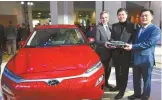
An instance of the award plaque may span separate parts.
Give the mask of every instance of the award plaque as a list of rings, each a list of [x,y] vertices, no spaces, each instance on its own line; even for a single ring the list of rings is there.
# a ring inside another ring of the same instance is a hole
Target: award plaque
[[[121,41],[112,41],[108,42],[108,45],[111,46],[115,46],[117,48],[122,48],[126,47],[126,43]]]

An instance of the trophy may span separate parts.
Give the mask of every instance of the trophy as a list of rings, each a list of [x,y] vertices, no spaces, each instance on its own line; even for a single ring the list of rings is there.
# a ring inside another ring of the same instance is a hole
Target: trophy
[[[126,47],[126,43],[121,41],[109,41],[108,44],[108,46],[115,46],[117,48],[125,48]]]

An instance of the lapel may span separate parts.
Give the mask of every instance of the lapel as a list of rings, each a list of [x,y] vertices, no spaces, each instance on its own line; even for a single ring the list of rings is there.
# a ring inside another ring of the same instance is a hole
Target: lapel
[[[138,37],[138,35],[140,30],[140,28],[136,37],[136,40],[139,41],[143,40],[147,37],[149,36],[147,35],[151,35],[147,33],[150,33],[149,30],[153,25],[154,24],[149,24],[151,25],[147,26],[143,33]]]
[[[136,43],[138,39],[138,35],[140,31],[140,27],[137,31],[137,34],[135,35],[136,39],[135,37],[135,43]]]
[[[107,36],[107,41],[109,37],[108,38],[108,33],[106,33],[106,31],[102,23],[101,25],[101,29],[100,27],[101,31],[101,35],[102,33],[106,38]]]
[[[129,28],[129,26],[130,25],[129,22],[126,23],[126,26],[123,29],[122,33],[121,30],[120,30],[121,36],[120,36],[120,40],[124,42],[128,42],[130,38],[131,35],[130,33],[129,34],[127,28]],[[121,29],[121,28],[120,29]]]

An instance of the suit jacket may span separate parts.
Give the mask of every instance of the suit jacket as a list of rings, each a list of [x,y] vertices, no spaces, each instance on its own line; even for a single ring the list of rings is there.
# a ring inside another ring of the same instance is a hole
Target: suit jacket
[[[135,24],[132,23],[127,21],[126,25],[121,33],[121,27],[120,23],[116,23],[112,25],[112,31],[111,40],[116,41],[122,41],[127,43],[131,43],[132,41],[133,35],[134,35],[136,31]]]
[[[96,48],[97,53],[100,55],[100,59],[103,60],[108,59],[106,58],[111,57],[111,50],[107,48],[104,46],[105,42],[109,41],[108,38],[108,36],[102,24],[99,24],[96,28],[96,33],[95,40],[97,45]],[[108,34],[112,35],[111,34],[111,26],[112,25],[108,24],[109,30],[110,32]]]
[[[6,39],[16,39],[17,37],[17,30],[15,26],[9,25],[6,29],[5,35]]]
[[[122,41],[128,43],[132,43],[133,41],[133,37],[135,37],[136,29],[135,25],[136,27],[136,25],[132,23],[127,21],[124,28],[122,32],[121,31],[121,27],[120,23],[116,23],[112,25],[112,29],[111,40],[116,41]],[[120,61],[122,62],[127,61],[131,60],[131,51],[127,51],[123,49],[117,48],[115,50],[114,48],[112,52],[113,60]],[[119,56],[120,54],[120,58]],[[122,58],[122,61],[121,60]]]
[[[161,33],[160,28],[155,25],[151,24],[150,24],[138,38],[138,35],[136,35],[136,38],[134,42],[132,47],[132,51],[134,56],[134,65],[141,66],[150,66],[150,64],[153,68],[155,60],[154,56],[155,48],[155,47],[157,43],[158,40],[159,42],[161,35]]]
[[[29,34],[27,28],[20,28],[19,31],[20,39],[24,41],[28,38]]]
[[[5,44],[5,38],[4,34],[5,30],[3,25],[0,25],[0,47],[4,42]]]

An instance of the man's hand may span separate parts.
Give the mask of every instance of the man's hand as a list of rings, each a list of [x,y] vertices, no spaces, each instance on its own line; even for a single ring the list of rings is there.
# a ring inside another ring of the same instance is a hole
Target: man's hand
[[[109,42],[105,42],[104,46],[107,48],[109,48],[108,43]]]
[[[126,44],[128,43],[125,44],[126,46],[124,49],[128,51],[130,51],[132,48],[132,44]]]
[[[105,42],[105,47],[111,49],[115,49],[117,47],[113,46],[112,46],[108,44],[110,42]]]

